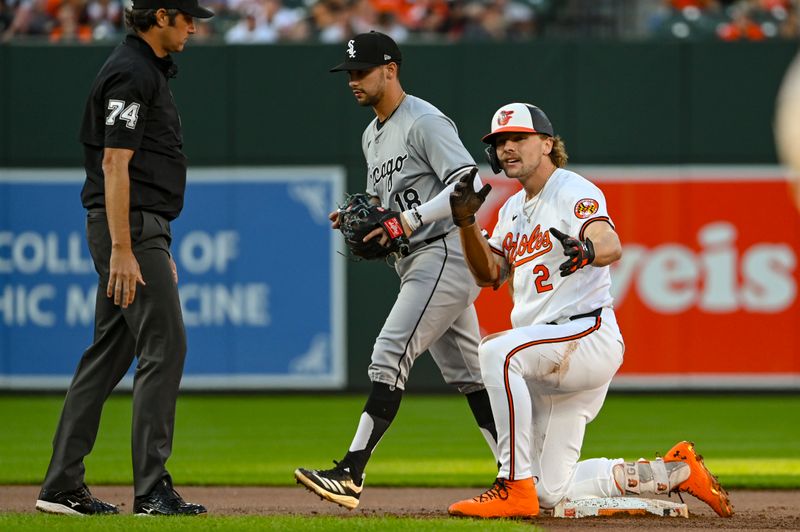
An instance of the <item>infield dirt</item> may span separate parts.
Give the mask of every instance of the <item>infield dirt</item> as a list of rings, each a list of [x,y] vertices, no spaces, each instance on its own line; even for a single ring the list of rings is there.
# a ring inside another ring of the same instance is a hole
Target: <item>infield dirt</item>
[[[447,519],[446,507],[457,500],[477,495],[480,490],[475,488],[396,488],[366,487],[358,510],[350,511],[320,500],[317,496],[298,486],[294,487],[184,487],[178,489],[185,499],[206,505],[212,515],[338,515],[348,519],[369,516],[397,516]],[[690,518],[662,518],[646,516],[563,519],[540,517],[530,521],[546,529],[587,528],[609,530],[673,530],[702,528],[721,530],[800,530],[800,491],[759,491],[741,490],[730,492],[736,515],[727,519],[717,517],[707,506],[690,496],[683,496],[690,510]],[[0,512],[33,512],[38,490],[37,486],[1,486],[0,491]],[[133,493],[129,486],[98,486],[92,488],[93,494],[104,500],[119,505],[123,514],[131,511]]]

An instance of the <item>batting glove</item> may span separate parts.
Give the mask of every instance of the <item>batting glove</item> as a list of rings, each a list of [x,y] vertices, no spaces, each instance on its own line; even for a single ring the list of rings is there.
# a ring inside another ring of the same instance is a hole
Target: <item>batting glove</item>
[[[454,190],[450,195],[450,202],[454,224],[459,227],[467,227],[475,223],[475,214],[483,203],[491,189],[491,185],[487,184],[482,187],[480,191],[475,192],[473,183],[478,170],[474,167],[471,171],[463,175],[459,181],[455,184]]]
[[[561,276],[565,277],[574,273],[578,270],[592,263],[595,258],[595,253],[592,241],[588,238],[582,241],[563,233],[556,229],[551,227],[549,230],[550,234],[556,237],[561,243],[564,249],[564,254],[569,258],[559,266]]]

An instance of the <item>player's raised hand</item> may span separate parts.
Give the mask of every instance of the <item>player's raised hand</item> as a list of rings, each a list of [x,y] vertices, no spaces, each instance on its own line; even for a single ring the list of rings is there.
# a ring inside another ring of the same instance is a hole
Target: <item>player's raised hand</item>
[[[474,181],[478,171],[474,166],[470,171],[462,176],[456,184],[454,190],[450,196],[450,204],[454,223],[459,227],[467,227],[475,223],[475,214],[483,203],[491,189],[491,185],[487,184],[482,187],[480,191],[474,191]]]
[[[561,276],[565,277],[590,264],[594,261],[595,256],[594,247],[592,241],[588,238],[582,241],[563,233],[552,227],[549,230],[550,234],[556,237],[561,243],[564,249],[564,254],[569,258],[559,266]]]

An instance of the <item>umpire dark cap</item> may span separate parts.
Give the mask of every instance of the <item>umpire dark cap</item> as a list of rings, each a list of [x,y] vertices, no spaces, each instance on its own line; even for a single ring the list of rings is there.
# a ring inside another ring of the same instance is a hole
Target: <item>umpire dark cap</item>
[[[525,103],[510,103],[497,110],[492,119],[491,126],[491,132],[482,138],[483,143],[493,144],[494,138],[497,134],[508,132],[520,132],[542,134],[550,136],[554,136],[554,132],[552,124],[544,112],[536,106]]]
[[[394,62],[400,65],[402,57],[399,47],[391,37],[379,32],[372,31],[357,35],[352,39],[348,41],[345,51],[345,61],[339,65],[331,69],[330,72],[367,70],[373,67]]]
[[[214,13],[206,8],[200,7],[197,0],[133,0],[133,9],[176,9],[193,17],[202,19],[214,17]]]

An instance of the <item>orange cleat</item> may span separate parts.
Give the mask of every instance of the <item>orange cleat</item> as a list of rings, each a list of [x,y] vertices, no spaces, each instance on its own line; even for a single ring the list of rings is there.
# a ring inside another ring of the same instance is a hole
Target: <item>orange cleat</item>
[[[733,513],[733,508],[730,502],[728,493],[720,484],[718,480],[708,469],[705,465],[702,456],[696,453],[693,442],[681,441],[671,448],[663,459],[666,463],[679,461],[689,464],[691,472],[689,478],[677,486],[673,491],[686,492],[706,503],[721,517],[731,517]]]
[[[486,518],[529,518],[536,517],[539,513],[539,505],[535,486],[532,478],[513,481],[497,478],[492,488],[480,495],[471,499],[459,501],[453,504],[448,508],[448,512],[454,516]]]

